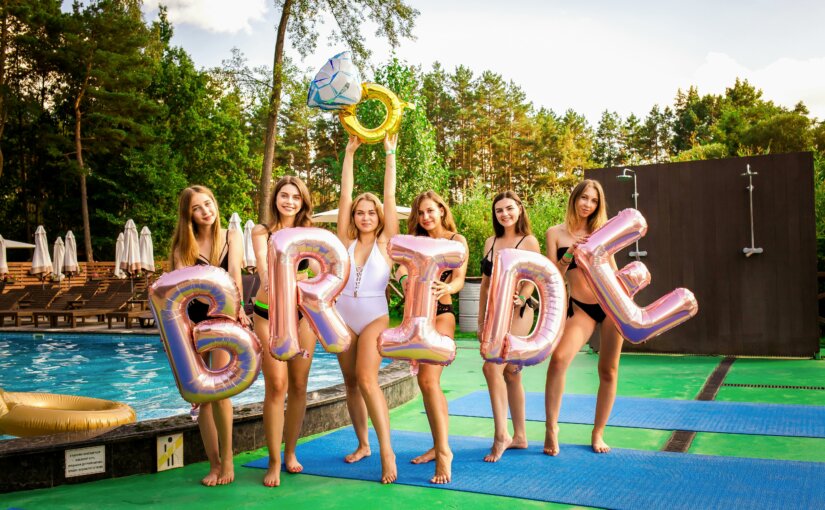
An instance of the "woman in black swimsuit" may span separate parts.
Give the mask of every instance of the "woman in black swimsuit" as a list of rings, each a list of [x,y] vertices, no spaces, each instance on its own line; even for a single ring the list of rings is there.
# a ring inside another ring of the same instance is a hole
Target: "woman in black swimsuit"
[[[221,228],[218,205],[211,191],[206,187],[195,185],[182,190],[179,200],[179,214],[171,248],[171,267],[175,269],[196,265],[212,265],[226,270],[241,290],[241,269],[243,257],[243,242],[240,232],[235,230],[229,231]],[[199,427],[210,466],[210,471],[202,480],[202,485],[211,486],[231,483],[234,478],[232,435],[233,408],[230,399],[199,405],[198,419]],[[190,321],[197,323],[207,319],[209,306],[204,301],[192,300],[187,308]],[[229,352],[216,348],[205,360],[213,367],[222,367],[229,363]],[[249,325],[249,321],[241,306],[238,319],[243,325]]]
[[[584,180],[575,187],[569,198],[565,222],[547,229],[547,256],[556,263],[561,273],[567,277],[569,294],[568,315],[563,335],[551,358],[547,375],[545,399],[546,413],[546,433],[544,453],[554,456],[559,454],[558,421],[567,369],[577,353],[590,337],[597,325],[601,323],[599,361],[598,365],[599,381],[594,427],[591,436],[591,446],[595,453],[606,453],[611,449],[603,440],[604,431],[616,396],[618,367],[623,340],[614,324],[597,303],[594,293],[577,267],[573,258],[573,249],[607,221],[607,210],[603,189],[596,180]]]
[[[440,386],[440,377],[444,367],[440,365],[421,363],[417,377],[433,438],[433,448],[412,460],[415,465],[436,460],[435,473],[430,483],[443,484],[451,481],[451,464],[453,456],[448,443],[448,408],[446,398]],[[439,195],[431,190],[421,194],[414,200],[408,222],[408,234],[454,240],[467,246],[465,238],[456,232],[456,226],[449,207]],[[438,301],[435,328],[441,334],[454,338],[456,319],[453,311],[452,294],[458,293],[464,286],[467,262],[465,261],[460,268],[443,272],[439,280],[433,283],[433,294]],[[395,273],[400,280],[405,280],[406,270],[402,267]]]
[[[527,447],[525,416],[525,399],[519,366],[485,362],[482,369],[489,389],[495,427],[494,440],[490,453],[483,458],[487,462],[497,462],[506,450],[511,448],[522,449]],[[484,251],[485,255],[481,262],[482,281],[480,291],[478,319],[478,331],[482,332],[495,253],[500,249],[511,248],[540,252],[538,240],[532,235],[529,220],[519,197],[512,190],[497,194],[492,203],[492,221],[495,235],[485,240]],[[535,302],[531,297],[535,286],[523,280],[518,285],[514,298],[515,305],[510,330],[515,335],[526,336],[532,328]],[[508,403],[513,424],[513,436],[508,435],[507,420]]]

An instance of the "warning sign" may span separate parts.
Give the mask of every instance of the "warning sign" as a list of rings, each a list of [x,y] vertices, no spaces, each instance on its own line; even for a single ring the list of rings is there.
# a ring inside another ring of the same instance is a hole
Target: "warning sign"
[[[181,433],[167,436],[157,436],[157,471],[160,472],[170,469],[183,467],[183,437]]]
[[[65,477],[68,478],[92,474],[105,473],[105,445],[69,450],[65,450]]]

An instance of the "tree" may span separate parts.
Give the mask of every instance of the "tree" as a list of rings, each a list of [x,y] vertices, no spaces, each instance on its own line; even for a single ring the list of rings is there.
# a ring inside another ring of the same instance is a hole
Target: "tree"
[[[316,47],[318,33],[315,28],[318,19],[328,12],[335,20],[338,28],[332,31],[332,41],[345,43],[353,52],[355,59],[365,62],[369,55],[359,26],[368,19],[377,25],[377,35],[386,38],[393,47],[398,45],[400,37],[411,38],[415,19],[419,13],[401,0],[386,2],[378,0],[276,0],[275,5],[280,11],[274,58],[272,86],[269,103],[258,207],[259,221],[267,220],[274,158],[283,83],[284,49],[288,30],[292,38],[291,43],[304,58]]]
[[[82,220],[87,261],[93,262],[93,256],[88,201],[87,178],[91,169],[84,160],[84,142],[89,153],[104,156],[119,151],[123,146],[136,145],[143,138],[151,136],[151,128],[144,123],[147,115],[151,115],[154,105],[143,93],[151,81],[152,62],[145,51],[150,41],[150,34],[142,19],[139,0],[98,0],[83,6],[76,2],[71,13],[65,20],[60,57],[65,100],[70,107],[74,122],[73,136],[75,162],[80,181]]]
[[[592,157],[595,162],[604,167],[613,167],[621,164],[622,141],[621,124],[621,119],[618,113],[605,110],[602,114],[599,124],[596,130],[593,142],[593,153]]]

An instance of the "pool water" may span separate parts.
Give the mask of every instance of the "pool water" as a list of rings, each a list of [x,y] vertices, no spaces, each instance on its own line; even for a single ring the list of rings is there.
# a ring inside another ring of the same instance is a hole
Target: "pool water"
[[[0,333],[0,387],[9,392],[43,392],[86,396],[122,402],[134,407],[139,421],[189,413],[190,405],[181,398],[159,336],[139,335],[56,334],[9,333]],[[335,356],[317,345],[308,381],[308,392],[340,383],[343,379]],[[232,398],[233,404],[260,402],[264,396],[263,374],[259,375],[251,387]]]

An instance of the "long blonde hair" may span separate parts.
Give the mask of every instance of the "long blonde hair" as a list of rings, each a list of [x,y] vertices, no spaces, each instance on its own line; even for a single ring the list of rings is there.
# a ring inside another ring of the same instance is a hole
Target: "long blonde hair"
[[[576,225],[577,221],[577,214],[575,208],[576,202],[588,187],[592,187],[596,190],[598,197],[598,205],[595,211],[591,213],[587,220],[587,229],[589,234],[602,226],[607,222],[607,207],[604,190],[598,181],[590,179],[585,179],[578,184],[571,192],[566,213],[565,222],[567,229],[572,232]]]
[[[350,217],[350,222],[347,231],[348,238],[353,239],[357,239],[359,233],[354,220],[356,209],[359,203],[364,200],[372,202],[378,218],[378,226],[375,233],[376,237],[380,236],[384,228],[384,217],[383,206],[379,198],[371,192],[366,192],[357,196],[354,200],[351,206]]]
[[[195,234],[195,226],[192,219],[191,206],[191,201],[196,194],[205,194],[210,198],[214,206],[216,218],[210,229],[209,235],[212,239],[211,250],[209,258],[210,264],[215,265],[219,264],[220,248],[219,238],[221,223],[218,204],[211,190],[205,186],[193,185],[184,189],[180,194],[178,219],[172,239],[170,254],[170,263],[172,268],[177,269],[175,262],[175,253],[182,267],[187,267],[195,264],[200,254]]]
[[[299,178],[295,176],[287,175],[281,178],[275,185],[271,198],[270,207],[270,219],[267,225],[268,231],[273,232],[280,230],[283,226],[279,212],[277,208],[277,193],[285,186],[291,184],[295,186],[298,190],[302,200],[302,204],[300,209],[296,215],[294,225],[296,227],[310,227],[313,223],[311,218],[312,214],[312,203],[309,191],[305,183]]]
[[[441,223],[443,228],[456,234],[457,228],[449,207],[443,199],[436,192],[429,190],[418,195],[415,199],[411,207],[411,212],[408,218],[408,234],[422,236],[428,236],[427,231],[419,225],[418,220],[419,209],[422,202],[427,199],[433,200],[439,207],[442,213]]]

